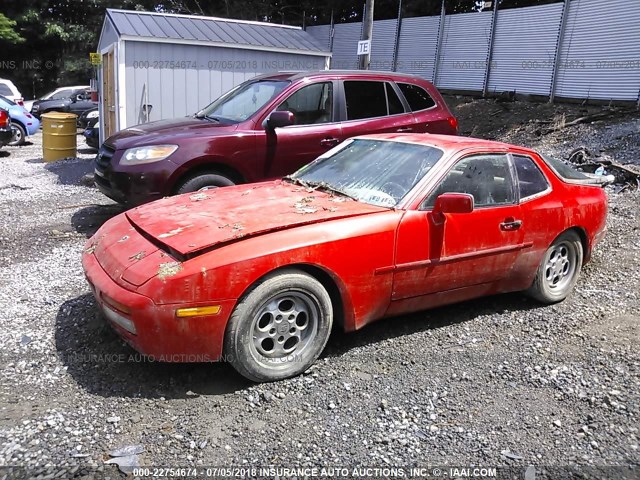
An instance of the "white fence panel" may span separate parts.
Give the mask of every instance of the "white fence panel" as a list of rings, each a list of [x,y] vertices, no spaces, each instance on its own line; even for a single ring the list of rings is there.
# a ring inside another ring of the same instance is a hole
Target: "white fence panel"
[[[561,46],[559,67],[555,95],[559,97],[573,98],[634,100],[638,99],[640,92],[640,1],[636,0],[571,0],[569,4],[569,8],[564,37]]]
[[[389,20],[380,20],[374,22],[373,31],[373,38],[371,47],[370,70],[393,71],[393,58],[397,27],[397,19],[391,19]]]
[[[440,16],[423,17],[407,18],[402,20],[398,50],[397,67],[397,71],[401,72],[414,74],[430,80],[433,80],[436,53],[440,21]]]
[[[515,91],[519,93],[542,95],[550,95],[556,48],[563,6],[562,2],[553,4],[498,11],[488,87],[488,92]]]
[[[447,15],[445,21],[440,56],[440,61],[437,73],[436,82],[437,87],[447,89],[473,91],[482,91],[489,49],[489,43],[492,18],[492,11]]]
[[[331,64],[332,69],[358,69],[357,45],[361,37],[361,22],[349,23],[335,25],[333,49],[333,54]]]

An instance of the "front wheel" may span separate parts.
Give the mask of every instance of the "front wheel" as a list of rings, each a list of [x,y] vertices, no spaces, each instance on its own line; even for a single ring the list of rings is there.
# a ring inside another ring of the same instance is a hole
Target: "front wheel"
[[[260,382],[274,381],[298,375],[308,369],[319,356],[327,343],[332,328],[333,316],[332,303],[329,295],[321,283],[306,273],[292,268],[270,274],[243,297],[232,313],[225,336],[225,357],[241,375],[253,381]]]
[[[541,302],[549,304],[564,300],[576,284],[583,263],[583,247],[579,236],[573,231],[566,231],[558,237],[547,250],[538,269],[534,282],[526,293]]]
[[[192,176],[181,183],[176,190],[176,194],[181,194],[186,193],[200,191],[212,188],[231,186],[235,185],[235,182],[227,176],[213,172],[208,173],[203,173]]]
[[[25,144],[26,134],[25,128],[21,125],[16,123],[12,123],[11,126],[12,132],[12,136],[11,141],[7,144],[10,146],[19,146]]]

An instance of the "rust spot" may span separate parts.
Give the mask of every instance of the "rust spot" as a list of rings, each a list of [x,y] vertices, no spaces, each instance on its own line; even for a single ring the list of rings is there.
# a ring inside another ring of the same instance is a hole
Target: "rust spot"
[[[84,253],[87,254],[93,254],[97,247],[97,243],[95,244],[93,244],[84,250]]]
[[[323,210],[333,212],[337,211],[339,209],[336,207],[326,207],[322,206]]]
[[[233,225],[227,223],[218,227],[218,228],[222,229],[223,228],[231,227],[234,231],[238,231],[243,229],[244,228],[242,224],[238,223],[234,223]]]
[[[296,210],[296,213],[303,214],[311,214],[317,212],[317,208],[307,206],[305,203],[297,202],[294,206]]]
[[[119,239],[117,243],[122,243],[126,241],[130,238],[128,235],[124,235],[121,239]]]
[[[195,201],[193,202],[200,201],[204,200],[210,197],[206,194],[207,193],[202,192],[189,196],[190,200]]]
[[[163,280],[168,277],[173,276],[180,272],[183,268],[181,263],[177,262],[166,262],[168,263],[163,263],[159,265],[158,273],[157,274],[160,279]]]
[[[305,197],[300,200],[301,203],[311,203],[314,199],[316,197],[310,196],[306,197]]]
[[[134,260],[138,261],[145,257],[146,253],[145,251],[141,251],[129,257],[129,260]]]
[[[173,236],[178,234],[185,230],[185,227],[181,227],[170,231],[169,232],[158,235],[158,238],[165,238]]]

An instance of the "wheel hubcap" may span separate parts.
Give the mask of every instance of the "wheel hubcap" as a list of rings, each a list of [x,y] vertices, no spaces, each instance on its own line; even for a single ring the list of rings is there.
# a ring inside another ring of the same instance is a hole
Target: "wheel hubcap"
[[[563,242],[553,247],[548,255],[545,267],[545,280],[549,288],[555,290],[561,290],[567,287],[570,283],[574,275],[576,262],[574,249],[570,244]]]
[[[294,354],[301,354],[312,342],[317,333],[319,313],[319,308],[315,299],[305,293],[299,292],[289,292],[277,295],[263,305],[253,320],[253,340],[252,344],[256,352],[267,361],[275,361],[285,359]]]
[[[12,131],[13,133],[12,137],[11,142],[14,143],[21,141],[22,137],[22,133],[21,132],[18,128],[12,127]]]

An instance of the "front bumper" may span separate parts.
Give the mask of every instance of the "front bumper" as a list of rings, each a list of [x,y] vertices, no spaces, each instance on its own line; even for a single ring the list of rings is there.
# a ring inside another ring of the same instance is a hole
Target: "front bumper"
[[[116,152],[103,144],[100,148],[95,163],[94,178],[96,186],[104,194],[117,202],[131,206],[141,205],[164,197],[163,191],[168,181],[171,172],[162,166],[151,164],[133,167],[128,171],[120,171],[116,170],[120,152]],[[169,162],[160,162],[164,164]]]
[[[100,265],[94,254],[84,252],[82,262],[86,277],[102,313],[112,327],[132,348],[155,361],[172,362],[209,362],[218,361],[222,355],[224,333],[229,315],[236,301],[228,300],[217,302],[221,307],[219,314],[199,317],[176,318],[176,309],[182,307],[190,307],[194,305],[156,305],[150,298],[122,287],[112,280]],[[116,309],[112,305],[121,305],[121,310]]]

